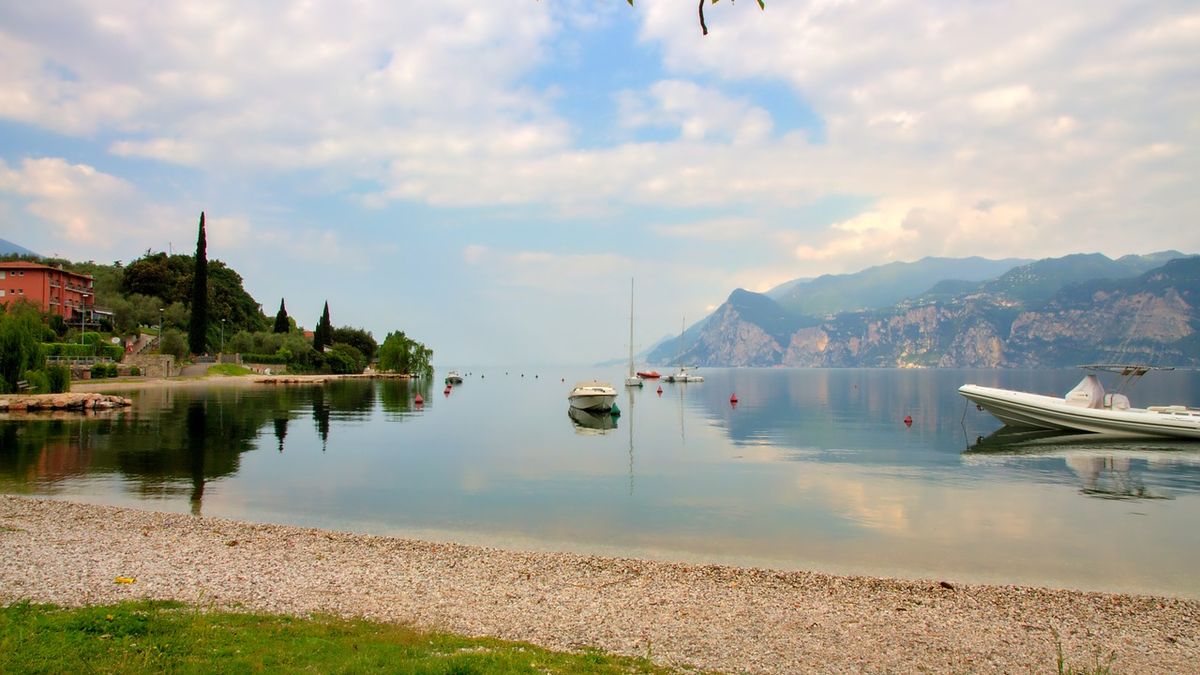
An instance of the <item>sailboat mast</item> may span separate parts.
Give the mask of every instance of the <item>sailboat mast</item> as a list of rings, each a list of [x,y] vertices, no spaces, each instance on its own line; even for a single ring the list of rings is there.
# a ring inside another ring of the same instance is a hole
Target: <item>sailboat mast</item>
[[[629,368],[628,377],[633,378],[635,373],[634,366],[634,289],[634,278],[631,277],[631,290],[630,313],[630,326],[629,349]]]

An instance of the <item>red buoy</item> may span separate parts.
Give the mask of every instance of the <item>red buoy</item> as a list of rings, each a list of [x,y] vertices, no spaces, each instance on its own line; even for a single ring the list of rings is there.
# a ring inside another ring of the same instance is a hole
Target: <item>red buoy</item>
[[[660,397],[662,395],[663,391],[662,387],[660,385],[657,389],[657,393]]]
[[[913,421],[911,415],[906,415],[903,421],[906,427],[911,427],[913,423]]]
[[[738,398],[735,393],[732,393],[730,398],[729,400],[731,404],[735,404],[738,402]]]
[[[423,397],[419,394],[419,393],[415,395],[414,402],[415,405],[419,406],[423,405],[424,401]]]
[[[444,390],[444,395],[448,397],[451,392],[451,386],[447,385]]]

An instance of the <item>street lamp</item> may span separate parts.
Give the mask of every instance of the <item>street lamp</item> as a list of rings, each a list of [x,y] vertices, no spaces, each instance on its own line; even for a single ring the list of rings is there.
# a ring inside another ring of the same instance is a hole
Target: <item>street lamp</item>
[[[223,318],[221,320],[221,353],[223,356],[224,346],[224,326],[227,319]]]
[[[159,331],[158,337],[159,343],[159,352],[162,352],[161,345],[163,334],[163,317],[164,309],[160,307],[159,312],[160,312]]]

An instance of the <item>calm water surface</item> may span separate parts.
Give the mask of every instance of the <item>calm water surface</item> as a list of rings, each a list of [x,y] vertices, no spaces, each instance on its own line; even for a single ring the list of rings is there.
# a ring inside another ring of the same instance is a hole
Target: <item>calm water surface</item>
[[[704,369],[705,383],[624,391],[620,369],[475,369],[446,397],[440,381],[341,381],[322,386],[137,390],[133,410],[84,419],[0,421],[0,491],[232,518],[502,546],[858,573],[1163,593],[1200,597],[1200,444],[1181,442],[1000,442],[988,437],[1000,424],[967,404],[954,390],[965,381],[1061,395],[1081,378],[1080,371],[818,370]],[[575,380],[599,376],[618,385],[621,418],[568,416],[567,392]],[[1200,403],[1200,374],[1175,372],[1150,376],[1132,392],[1133,403]],[[427,400],[420,410],[411,402],[417,392]]]

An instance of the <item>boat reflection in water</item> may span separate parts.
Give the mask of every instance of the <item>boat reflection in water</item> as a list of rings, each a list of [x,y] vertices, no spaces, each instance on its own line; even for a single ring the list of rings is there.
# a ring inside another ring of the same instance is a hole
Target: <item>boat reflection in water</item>
[[[963,459],[968,465],[993,465],[1007,469],[1022,468],[1047,476],[1067,470],[1080,485],[1080,494],[1103,499],[1131,500],[1174,499],[1175,493],[1195,493],[1200,487],[1200,444],[1156,439],[1134,440],[1124,436],[1004,427],[988,436],[979,438],[964,452]]]
[[[568,413],[576,432],[580,434],[604,434],[617,428],[617,419],[607,411],[584,410],[570,406]]]

